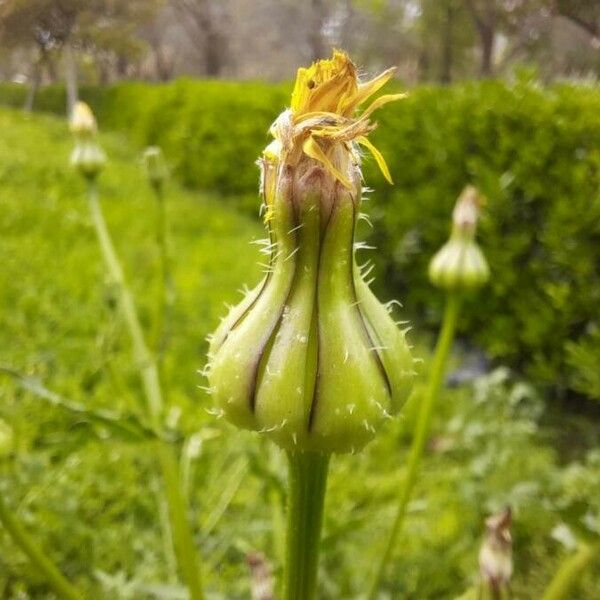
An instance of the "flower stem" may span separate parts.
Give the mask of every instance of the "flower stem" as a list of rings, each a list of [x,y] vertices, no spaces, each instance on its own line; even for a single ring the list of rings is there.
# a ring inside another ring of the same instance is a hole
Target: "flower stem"
[[[391,557],[405,518],[407,508],[416,479],[422,456],[429,432],[433,411],[442,383],[449,354],[454,336],[455,328],[460,305],[460,297],[455,294],[449,294],[446,303],[441,330],[435,348],[434,355],[424,396],[420,405],[415,429],[409,454],[406,474],[399,494],[396,514],[368,596],[369,600],[375,600],[388,563]]]
[[[286,562],[284,572],[284,600],[314,600],[316,593],[318,562],[329,461],[329,456],[312,452],[304,452],[288,451],[289,475],[288,523],[286,546]]]
[[[161,368],[168,337],[168,322],[172,306],[173,286],[170,264],[168,242],[168,226],[165,197],[162,185],[152,185],[156,200],[157,208],[156,236],[159,253],[159,262],[161,286],[157,305],[155,329],[154,344],[159,370]]]
[[[151,421],[156,430],[160,431],[162,425],[161,420],[164,406],[157,363],[147,346],[131,292],[126,282],[123,270],[112,242],[104,217],[94,182],[90,180],[88,190],[89,207],[106,268],[118,291],[121,306],[132,343],[135,360],[139,370],[148,404]],[[189,524],[187,503],[181,491],[179,465],[173,448],[166,441],[160,440],[154,444],[165,487],[175,552],[181,576],[189,588],[191,600],[203,600],[204,596],[201,581],[199,556],[193,540],[193,534]]]
[[[558,570],[542,596],[542,600],[562,600],[568,597],[568,594],[577,581],[580,574],[594,557],[598,551],[599,547],[586,544],[581,544],[579,550],[573,555],[567,558],[562,564]]]
[[[35,541],[25,529],[14,514],[9,509],[0,494],[0,521],[11,536],[14,541],[21,549],[31,562],[45,577],[48,582],[60,598],[67,600],[82,600],[83,596],[65,577],[44,551],[37,545]]]

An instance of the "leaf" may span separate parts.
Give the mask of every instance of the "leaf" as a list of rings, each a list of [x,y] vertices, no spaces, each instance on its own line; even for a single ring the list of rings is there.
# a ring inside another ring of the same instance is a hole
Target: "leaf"
[[[132,414],[123,414],[113,411],[91,409],[83,405],[67,399],[45,387],[39,379],[22,374],[12,367],[5,365],[0,365],[0,372],[10,377],[23,389],[31,393],[36,397],[55,407],[80,418],[84,423],[89,424],[101,425],[118,437],[127,441],[133,441],[154,440],[164,437],[149,426],[145,424]]]

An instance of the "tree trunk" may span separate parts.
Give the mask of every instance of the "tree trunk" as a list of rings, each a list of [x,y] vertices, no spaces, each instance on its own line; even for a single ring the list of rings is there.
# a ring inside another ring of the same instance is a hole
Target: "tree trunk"
[[[446,84],[451,83],[452,77],[453,55],[453,33],[454,11],[452,3],[453,0],[446,0],[445,14],[443,34],[443,42],[442,61],[440,77],[441,83]]]
[[[465,0],[467,7],[470,12],[479,36],[481,45],[480,74],[481,77],[490,77],[493,72],[493,63],[497,21],[497,14],[496,7],[493,0],[486,0],[482,6],[475,3],[474,0]]]
[[[418,79],[421,83],[429,81],[430,67],[430,57],[427,49],[424,45],[420,50],[418,58]]]
[[[57,73],[56,68],[51,51],[45,48],[41,48],[41,61],[44,67],[45,67],[46,73],[49,79],[50,83],[55,83],[57,80]]]
[[[75,52],[71,44],[68,39],[64,44],[63,51],[63,55],[65,74],[65,80],[67,100],[67,115],[70,116],[78,100],[78,93],[77,70]]]
[[[213,78],[219,77],[222,73],[224,64],[223,53],[223,41],[220,34],[209,20],[207,22],[205,42],[205,66],[207,76]]]
[[[33,109],[35,98],[41,82],[41,57],[37,57],[32,66],[31,81],[23,106],[23,110],[30,113]]]
[[[495,41],[495,30],[491,27],[484,27],[480,29],[481,49],[481,53],[480,74],[482,78],[491,77],[493,73],[493,64]]]

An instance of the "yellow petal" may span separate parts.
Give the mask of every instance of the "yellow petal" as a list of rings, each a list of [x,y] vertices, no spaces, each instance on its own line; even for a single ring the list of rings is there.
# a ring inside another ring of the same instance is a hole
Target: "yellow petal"
[[[379,150],[373,145],[367,137],[361,136],[356,139],[357,142],[369,150],[377,163],[380,169],[387,181],[391,184],[393,184],[392,178],[385,160],[383,156]]]
[[[351,87],[354,82],[348,79],[347,74],[343,72],[335,75],[329,80],[315,86],[304,109],[307,111],[327,111],[328,109],[332,111],[336,109],[339,102],[339,98],[345,96],[349,92]]]
[[[365,111],[360,115],[360,119],[366,118],[376,110],[387,103],[405,98],[409,94],[403,93],[399,93],[397,94],[390,94],[381,96],[373,101]]]
[[[359,84],[357,94],[347,102],[345,106],[342,107],[342,111],[345,116],[351,116],[355,109],[361,104],[385,85],[393,76],[397,68],[392,67],[369,81]]]
[[[300,67],[297,71],[296,79],[291,99],[291,109],[295,112],[299,110],[305,104],[310,93],[310,90],[307,84],[308,79],[306,75],[308,69]]]
[[[351,183],[333,164],[322,149],[318,142],[311,136],[304,141],[303,150],[306,155],[323,164],[327,170],[347,188],[351,188]]]
[[[349,57],[343,52],[335,50],[331,59],[315,61],[309,68],[302,68],[298,70],[291,101],[291,108],[295,115],[300,115],[305,112],[322,110],[326,111],[337,112],[340,104],[358,93],[358,83],[356,69]]]

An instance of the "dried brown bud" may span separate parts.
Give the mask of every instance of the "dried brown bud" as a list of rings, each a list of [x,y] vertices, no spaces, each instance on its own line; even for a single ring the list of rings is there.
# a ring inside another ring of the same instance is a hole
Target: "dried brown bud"
[[[486,535],[479,554],[479,566],[482,585],[496,596],[508,591],[513,571],[512,550],[512,537],[510,531],[512,520],[512,512],[510,507],[506,507],[502,512],[491,516],[486,520]]]

